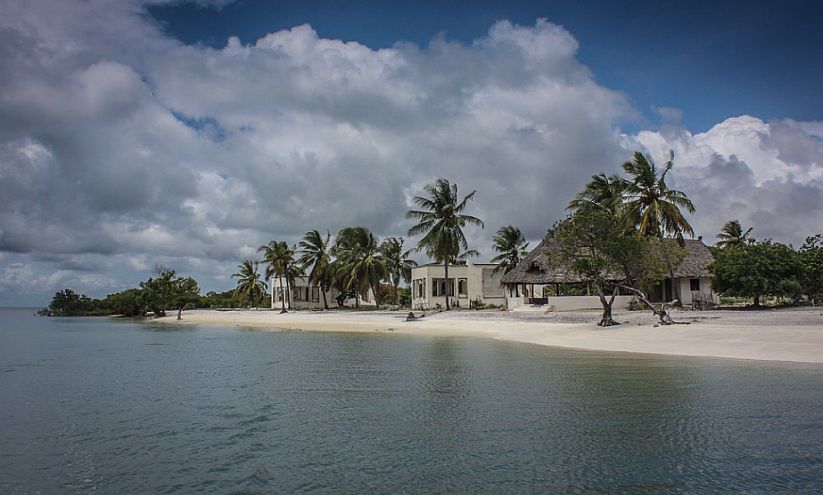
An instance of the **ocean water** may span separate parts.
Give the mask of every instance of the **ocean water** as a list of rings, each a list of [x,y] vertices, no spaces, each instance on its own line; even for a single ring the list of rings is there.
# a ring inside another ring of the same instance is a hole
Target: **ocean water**
[[[577,351],[474,339],[298,332],[268,332],[216,327],[171,327],[103,318],[39,318],[30,310],[0,310],[0,493],[561,493],[823,493],[823,370],[822,366]]]

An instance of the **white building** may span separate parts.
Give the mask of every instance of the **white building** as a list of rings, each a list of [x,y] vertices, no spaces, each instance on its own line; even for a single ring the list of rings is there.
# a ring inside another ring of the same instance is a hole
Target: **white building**
[[[320,287],[309,284],[308,277],[298,277],[291,288],[291,297],[285,300],[286,309],[324,309],[324,295]],[[339,299],[340,293],[337,289],[332,288],[324,294],[328,308],[343,307],[376,307],[374,292],[370,289],[362,294],[358,294],[358,302],[353,298]],[[286,282],[283,278],[283,288],[280,284],[280,278],[275,276],[271,280],[271,309],[277,309],[283,306],[282,299],[285,293]]]
[[[506,302],[506,295],[501,284],[502,272],[493,273],[497,264],[476,264],[468,262],[462,264],[449,266],[449,282],[445,281],[444,264],[434,263],[419,266],[412,268],[410,285],[412,306],[415,309],[434,309],[438,307],[445,308],[447,288],[451,306],[466,308],[473,307],[478,302],[487,305],[503,306]]]

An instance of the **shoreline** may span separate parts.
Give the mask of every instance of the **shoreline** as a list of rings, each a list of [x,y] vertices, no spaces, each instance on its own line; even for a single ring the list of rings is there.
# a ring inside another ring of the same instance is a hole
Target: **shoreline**
[[[618,312],[615,319],[625,323],[604,329],[595,325],[599,312],[537,313],[477,312],[461,311],[436,313],[410,322],[404,321],[408,311],[343,312],[339,311],[292,311],[283,315],[275,310],[192,310],[183,312],[183,320],[165,319],[149,320],[153,323],[180,325],[208,325],[241,327],[272,331],[293,330],[328,332],[390,333],[423,336],[474,337],[580,350],[622,352],[663,355],[823,364],[823,308],[802,309],[748,312],[732,311],[679,311],[673,314],[676,320],[690,323],[686,325],[657,326],[651,312]]]

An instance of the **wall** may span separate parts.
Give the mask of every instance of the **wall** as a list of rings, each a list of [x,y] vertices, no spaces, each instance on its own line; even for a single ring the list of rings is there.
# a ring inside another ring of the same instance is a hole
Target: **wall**
[[[541,306],[532,306],[527,303],[527,299],[523,297],[517,298],[512,297],[508,299],[509,309],[527,310],[532,309],[542,311],[564,311],[597,310],[602,309],[602,305],[598,296],[554,296],[548,298],[548,304]],[[613,310],[623,310],[628,309],[630,301],[635,297],[630,295],[617,295],[613,305]]]

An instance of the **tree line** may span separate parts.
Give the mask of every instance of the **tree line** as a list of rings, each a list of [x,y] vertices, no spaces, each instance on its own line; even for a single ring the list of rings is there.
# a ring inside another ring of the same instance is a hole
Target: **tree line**
[[[714,277],[713,286],[716,291],[726,296],[751,298],[755,307],[760,307],[765,298],[774,298],[779,302],[788,301],[796,303],[804,300],[818,305],[823,299],[823,236],[819,234],[808,236],[800,249],[768,239],[758,241],[751,236],[752,227],[744,231],[738,219],[726,223],[717,236],[719,240],[712,250],[715,260],[710,269]]]

